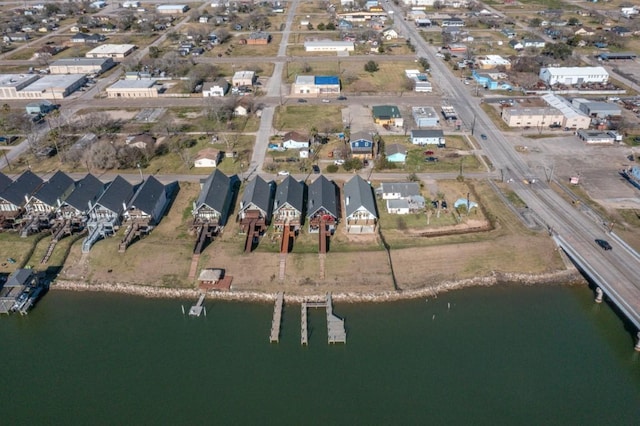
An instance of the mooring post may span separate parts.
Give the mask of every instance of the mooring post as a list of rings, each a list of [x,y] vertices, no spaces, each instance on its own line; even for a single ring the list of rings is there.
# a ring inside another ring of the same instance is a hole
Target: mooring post
[[[637,337],[636,343],[635,348],[634,346],[635,351],[640,352],[640,332],[638,332]]]
[[[603,292],[601,288],[600,287],[596,287],[596,295],[595,302],[597,303],[601,303],[603,300]]]

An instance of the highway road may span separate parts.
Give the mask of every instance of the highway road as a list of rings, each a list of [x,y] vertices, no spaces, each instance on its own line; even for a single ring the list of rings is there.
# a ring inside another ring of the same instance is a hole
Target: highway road
[[[487,139],[478,141],[482,149],[497,169],[503,170],[505,178],[513,179],[512,188],[518,195],[552,232],[560,236],[591,268],[593,277],[602,285],[604,292],[623,310],[630,321],[640,330],[640,256],[622,241],[608,233],[607,224],[595,222],[593,218],[584,214],[554,191],[528,167],[526,163],[496,126],[482,109],[478,100],[470,93],[442,60],[435,56],[436,51],[423,40],[418,31],[410,22],[396,19],[395,23],[401,33],[412,40],[418,57],[425,57],[430,61],[432,80],[443,90],[446,101],[456,109],[458,116],[470,129],[473,125],[476,134],[481,133],[487,134]],[[606,252],[595,244],[596,237],[609,241],[614,249]],[[396,16],[403,16],[400,8],[390,3],[384,3],[387,8],[394,11]],[[528,184],[524,183],[533,179],[536,183]]]

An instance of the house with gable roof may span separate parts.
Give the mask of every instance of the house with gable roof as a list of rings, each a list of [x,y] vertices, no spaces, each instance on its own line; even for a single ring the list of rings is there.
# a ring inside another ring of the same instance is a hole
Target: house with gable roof
[[[271,222],[276,186],[275,182],[271,181],[265,181],[261,176],[257,176],[248,183],[245,189],[240,203],[240,207],[238,217],[243,228],[253,220],[257,220],[261,226],[265,229]]]
[[[124,221],[138,221],[143,222],[148,226],[156,226],[160,221],[175,194],[175,189],[177,189],[177,183],[173,183],[169,185],[165,185],[152,176],[148,176],[138,188],[131,200],[127,203],[127,207],[123,214]]]
[[[407,214],[420,211],[425,208],[425,199],[421,194],[419,184],[415,182],[383,182],[377,192],[386,202],[387,211],[391,214]]]
[[[307,216],[309,223],[309,233],[318,233],[322,225],[326,226],[326,230],[330,232],[334,231],[338,223],[339,217],[338,189],[334,182],[321,175],[308,186]]]
[[[373,233],[376,231],[377,222],[379,218],[374,195],[370,184],[358,175],[356,175],[344,184],[343,193],[345,206],[346,228],[348,233],[362,234]]]
[[[73,191],[75,187],[75,181],[64,172],[58,171],[47,181],[36,190],[26,203],[25,208],[28,214],[43,214],[47,216],[55,211],[58,207]]]
[[[21,216],[24,211],[24,206],[29,198],[43,183],[42,179],[30,171],[28,169],[14,181],[7,186],[0,193],[0,227],[4,229],[9,229],[14,227],[15,221]]]
[[[117,176],[92,206],[89,210],[87,223],[88,235],[83,241],[82,251],[87,254],[94,243],[100,239],[114,235],[122,222],[123,214],[129,201],[135,193],[136,187],[120,176]]]
[[[282,231],[287,226],[292,227],[297,232],[303,224],[304,218],[304,210],[305,186],[304,182],[298,181],[291,176],[288,176],[277,186],[274,200],[273,215],[273,223],[276,229]]]
[[[0,172],[0,193],[14,181],[3,173]]]
[[[89,209],[102,194],[108,185],[105,184],[91,174],[87,174],[84,178],[75,183],[74,189],[68,197],[59,204],[58,211],[59,218],[72,221],[83,226],[86,221]]]
[[[216,169],[201,184],[201,190],[198,199],[193,203],[192,214],[194,218],[194,226],[207,225],[220,229],[225,226],[232,209],[232,203],[234,199],[240,183],[239,179],[236,175],[228,176]]]
[[[363,132],[356,132],[350,136],[349,145],[350,143],[351,154],[353,158],[359,158],[364,160],[373,159],[374,155],[374,144],[373,139],[369,133]]]

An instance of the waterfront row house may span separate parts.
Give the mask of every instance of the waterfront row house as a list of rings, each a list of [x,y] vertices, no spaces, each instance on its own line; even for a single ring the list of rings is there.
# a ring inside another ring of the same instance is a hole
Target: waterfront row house
[[[226,224],[232,208],[234,199],[240,184],[239,178],[235,175],[229,177],[217,169],[201,183],[201,190],[198,199],[193,203],[192,214],[194,218],[194,226],[207,225],[213,227],[218,231],[223,228]]]
[[[249,228],[253,221],[254,230],[261,235],[267,228],[271,222],[276,186],[275,182],[271,181],[266,181],[259,176],[257,176],[248,183],[244,191],[240,204],[238,218],[245,233],[249,232]]]
[[[177,186],[175,182],[169,185],[165,185],[152,176],[148,176],[138,188],[133,197],[128,203],[123,214],[123,221],[132,221],[142,223],[148,228],[155,227],[160,221],[169,206]]]
[[[324,226],[326,231],[333,232],[337,225],[340,216],[339,207],[338,189],[334,182],[321,175],[308,186],[308,191],[307,212],[309,231],[311,233],[316,233],[320,232],[321,227]]]
[[[17,219],[21,216],[24,211],[24,207],[30,197],[43,183],[42,179],[30,171],[26,171],[15,180],[6,185],[6,180],[2,179],[6,186],[0,193],[0,228],[7,229],[13,228],[16,224]]]
[[[379,216],[378,216],[375,199],[372,188],[369,183],[357,175],[345,183],[343,190],[344,196],[346,224],[346,229],[348,233],[359,234],[367,234],[374,233],[376,229]]]
[[[293,231],[299,231],[304,222],[304,212],[305,186],[304,182],[298,181],[291,176],[287,176],[277,187],[275,195],[273,214],[273,224],[277,230],[282,231],[286,226],[293,227]]]
[[[108,185],[102,182],[97,178],[91,174],[87,174],[84,178],[76,182],[74,189],[66,199],[61,201],[60,205],[57,211],[58,217],[62,220],[69,220],[76,225],[84,226],[87,220],[88,214],[90,207],[94,205],[96,201],[102,194]]]

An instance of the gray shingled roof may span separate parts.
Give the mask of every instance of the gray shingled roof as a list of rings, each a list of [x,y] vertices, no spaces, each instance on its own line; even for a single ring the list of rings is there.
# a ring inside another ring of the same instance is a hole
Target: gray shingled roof
[[[274,183],[272,181],[267,182],[259,176],[256,176],[253,180],[249,182],[244,191],[242,199],[242,205],[246,206],[252,203],[263,211],[267,216],[270,213],[273,202],[273,187]]]
[[[346,217],[350,216],[361,207],[365,209],[377,218],[377,213],[375,199],[370,184],[368,183],[358,175],[357,175],[344,184],[345,209]]]
[[[401,197],[406,198],[411,196],[420,195],[420,191],[419,184],[415,182],[385,182],[381,183],[381,193],[400,193]]]
[[[2,173],[0,173],[0,192],[7,188],[13,181],[13,180],[4,174]]]
[[[57,207],[57,200],[64,201],[60,198],[75,184],[74,180],[62,171],[58,171],[33,194],[33,197],[45,204],[52,207]]]
[[[440,137],[444,137],[443,131],[439,129],[421,129],[419,130],[411,130],[411,137],[427,137],[431,138]]]
[[[74,190],[65,201],[66,204],[82,212],[88,210],[89,206],[89,202],[94,202],[102,193],[106,185],[94,176],[88,173],[85,177],[77,182]]]
[[[26,196],[30,196],[42,183],[42,179],[27,169],[21,176],[8,186],[0,194],[0,198],[5,200],[17,206],[23,206],[26,202]]]
[[[22,269],[18,269],[9,276],[6,283],[5,282],[5,287],[21,287],[28,284],[28,280],[33,274],[33,269],[24,269],[20,268]]]
[[[166,189],[165,185],[160,182],[153,176],[149,176],[140,186],[133,197],[127,205],[127,209],[136,208],[149,215],[153,212]]]
[[[123,204],[126,204],[130,200],[134,193],[134,186],[118,175],[96,202],[96,203],[109,210],[116,213],[121,213],[124,209]]]
[[[337,189],[334,183],[322,175],[308,186],[307,217],[310,217],[320,209],[323,208],[329,213],[338,219]]]
[[[200,194],[196,202],[196,209],[198,209],[205,205],[222,214],[231,189],[231,178],[216,169],[212,174],[204,180]]]
[[[284,204],[288,204],[293,208],[302,213],[304,206],[304,183],[296,180],[291,176],[288,176],[284,181],[277,186],[274,205],[274,210],[276,210]]]

